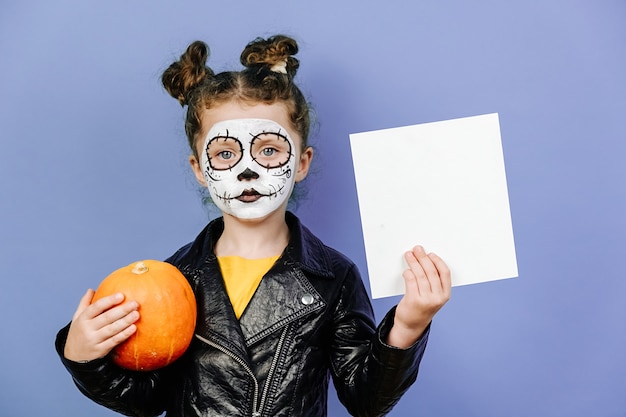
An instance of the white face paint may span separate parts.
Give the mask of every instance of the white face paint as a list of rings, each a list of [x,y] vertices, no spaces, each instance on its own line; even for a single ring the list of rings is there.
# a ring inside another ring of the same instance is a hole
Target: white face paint
[[[288,199],[295,181],[295,146],[286,129],[272,120],[258,119],[235,119],[218,122],[211,127],[205,140],[201,161],[204,176],[211,197],[220,210],[241,219],[252,219],[264,217],[277,209]]]

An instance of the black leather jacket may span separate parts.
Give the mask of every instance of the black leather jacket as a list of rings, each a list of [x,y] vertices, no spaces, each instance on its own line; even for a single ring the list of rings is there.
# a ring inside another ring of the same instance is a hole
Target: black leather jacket
[[[331,375],[339,398],[353,416],[380,416],[386,414],[415,380],[428,337],[428,329],[415,345],[405,350],[393,348],[383,343],[393,320],[393,308],[376,329],[369,299],[355,265],[340,253],[326,246],[301,224],[294,215],[287,213],[291,237],[285,252],[264,278],[240,320],[236,319],[224,287],[213,248],[223,228],[221,219],[211,222],[195,241],[182,248],[168,260],[182,271],[194,289],[198,305],[197,335],[183,357],[167,367],[151,372],[133,372],[120,369],[106,358],[84,363],[70,362],[62,356],[68,326],[58,333],[56,346],[63,362],[81,391],[96,402],[124,414],[138,416],[157,416],[166,410],[168,416],[280,417],[295,416],[326,416],[328,380]]]

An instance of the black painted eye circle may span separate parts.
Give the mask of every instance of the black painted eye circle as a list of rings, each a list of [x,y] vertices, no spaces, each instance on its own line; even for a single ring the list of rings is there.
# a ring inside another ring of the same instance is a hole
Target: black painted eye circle
[[[285,135],[279,132],[264,132],[254,136],[251,142],[251,147],[250,152],[253,160],[266,169],[277,168],[282,166],[288,163],[292,155],[292,149],[291,144]]]
[[[243,158],[243,147],[241,143],[237,138],[227,136],[215,136],[207,143],[205,152],[210,167],[215,170],[228,170],[234,167]]]

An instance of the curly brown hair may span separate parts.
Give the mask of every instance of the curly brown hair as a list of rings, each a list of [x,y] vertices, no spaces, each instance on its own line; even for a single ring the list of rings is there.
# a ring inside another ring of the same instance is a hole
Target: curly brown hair
[[[278,102],[286,106],[292,126],[301,136],[303,149],[307,146],[310,127],[310,107],[304,96],[293,80],[299,66],[299,61],[292,56],[299,52],[296,40],[284,35],[276,35],[266,39],[258,38],[249,43],[243,50],[240,59],[245,68],[240,71],[227,71],[216,74],[206,64],[209,54],[209,47],[203,41],[196,41],[190,44],[179,60],[171,64],[164,72],[161,79],[165,90],[183,106],[188,105],[185,124],[185,130],[191,150],[196,153],[194,145],[201,131],[201,124],[203,111],[231,100],[240,100],[246,102],[272,104]]]

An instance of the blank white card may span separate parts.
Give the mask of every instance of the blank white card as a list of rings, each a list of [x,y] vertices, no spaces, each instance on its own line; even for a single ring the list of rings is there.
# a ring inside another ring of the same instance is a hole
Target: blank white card
[[[498,113],[410,126],[351,134],[350,139],[370,284],[373,299],[404,294],[403,270],[407,268],[402,254],[417,244],[424,246],[427,252],[435,252],[446,262],[452,273],[452,284],[456,286],[516,277],[518,273],[500,132]]]

